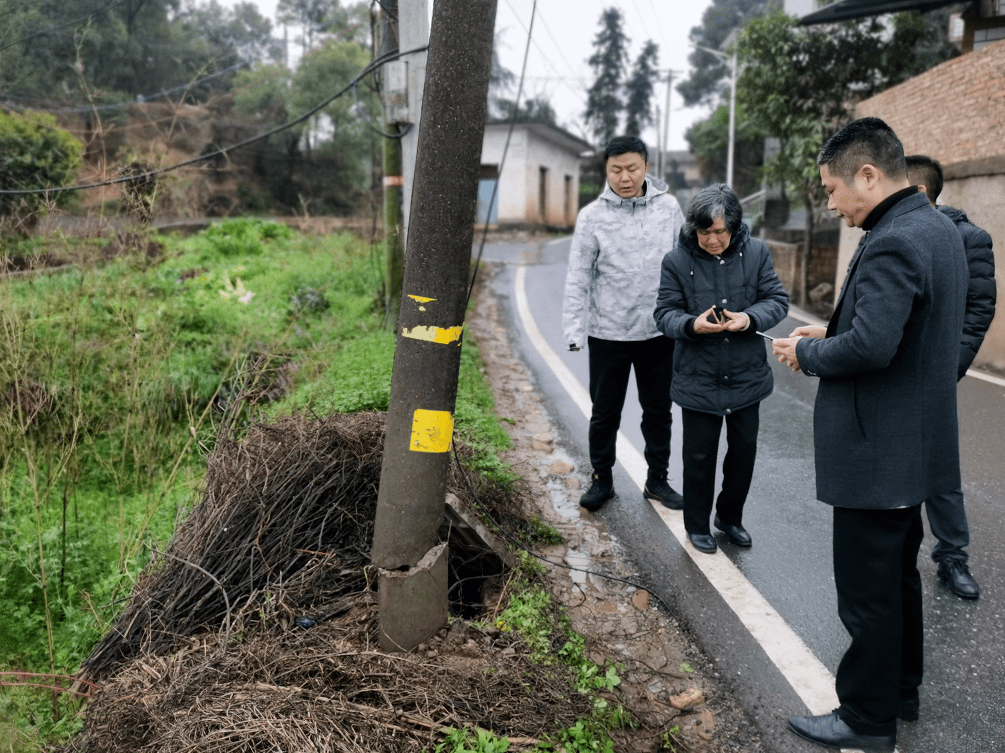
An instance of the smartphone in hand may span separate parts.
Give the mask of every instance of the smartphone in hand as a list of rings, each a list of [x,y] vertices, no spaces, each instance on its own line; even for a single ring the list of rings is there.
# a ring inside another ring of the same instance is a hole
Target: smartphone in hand
[[[768,340],[773,342],[776,338],[763,332],[759,331],[755,331],[755,333],[759,335]]]

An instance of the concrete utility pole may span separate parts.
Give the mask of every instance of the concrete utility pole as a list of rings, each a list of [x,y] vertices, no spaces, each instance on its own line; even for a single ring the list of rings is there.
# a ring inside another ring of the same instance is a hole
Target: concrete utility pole
[[[386,650],[412,650],[447,622],[447,574],[445,545],[437,545],[437,531],[443,518],[459,364],[490,69],[496,0],[435,0],[422,119],[420,123],[414,194],[407,245],[402,297],[372,551],[372,563],[379,568],[380,644]]]

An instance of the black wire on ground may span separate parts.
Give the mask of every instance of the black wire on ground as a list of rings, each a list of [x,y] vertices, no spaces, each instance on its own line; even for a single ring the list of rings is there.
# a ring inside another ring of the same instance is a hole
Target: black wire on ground
[[[662,605],[669,615],[673,614],[668,604],[654,591],[648,587],[638,582],[601,572],[570,565],[559,561],[549,559],[535,552],[493,518],[489,512],[480,501],[460,460],[454,447],[453,455],[454,460],[477,507],[491,524],[510,542],[533,557],[544,563],[569,570],[595,576],[634,587],[647,593]]]

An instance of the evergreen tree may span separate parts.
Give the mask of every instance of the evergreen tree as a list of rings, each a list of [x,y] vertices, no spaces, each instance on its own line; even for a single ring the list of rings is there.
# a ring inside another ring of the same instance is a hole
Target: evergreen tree
[[[616,7],[603,10],[600,20],[601,29],[596,36],[593,45],[596,52],[587,60],[594,73],[595,81],[588,91],[587,107],[583,116],[600,144],[605,144],[617,134],[623,103],[620,96],[622,85],[622,73],[628,63],[627,45],[628,40],[623,30],[623,16]]]
[[[628,135],[639,136],[643,127],[654,122],[651,100],[658,75],[658,46],[650,39],[636,60],[630,78],[625,85],[627,97],[626,107],[627,113],[625,131]]]

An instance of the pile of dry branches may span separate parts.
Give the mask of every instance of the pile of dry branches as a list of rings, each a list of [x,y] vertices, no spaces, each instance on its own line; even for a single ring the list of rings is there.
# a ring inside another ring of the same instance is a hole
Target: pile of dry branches
[[[130,605],[82,667],[81,677],[103,684],[90,703],[84,730],[65,750],[227,753],[241,751],[429,751],[449,727],[481,726],[509,736],[515,751],[589,713],[589,699],[572,692],[564,670],[530,663],[524,645],[509,633],[477,630],[459,618],[415,654],[386,654],[377,649],[378,608],[367,575],[383,443],[384,415],[372,413],[314,419],[292,418],[254,427],[242,443],[221,438],[209,462],[204,499],[177,531],[168,549],[153,560],[136,586]],[[471,478],[480,501],[504,519],[516,520],[520,495]],[[447,487],[463,499],[473,497],[467,481],[454,465]]]

